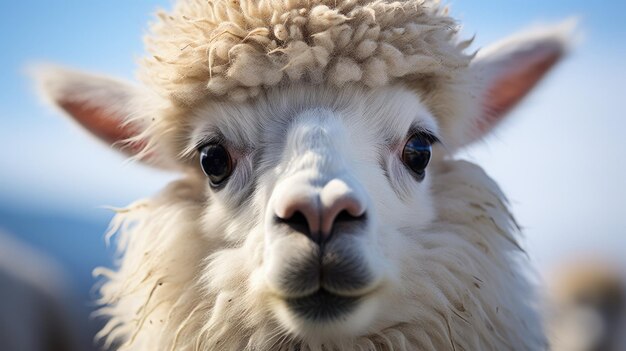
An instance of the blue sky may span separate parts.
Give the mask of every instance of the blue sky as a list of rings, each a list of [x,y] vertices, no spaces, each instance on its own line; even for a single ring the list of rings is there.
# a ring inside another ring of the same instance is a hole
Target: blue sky
[[[491,138],[467,150],[464,156],[481,164],[499,182],[511,199],[515,213],[526,230],[528,251],[542,269],[575,251],[593,251],[618,256],[626,249],[626,137],[626,118],[623,108],[626,95],[626,28],[624,21],[626,1],[603,1],[603,5],[590,1],[494,1],[458,0],[451,2],[452,14],[464,23],[463,32],[468,36],[477,35],[475,47],[479,47],[529,25],[556,21],[572,16],[580,16],[583,39],[570,56]],[[153,193],[175,175],[159,173],[134,164],[130,164],[39,103],[23,70],[27,64],[48,61],[132,79],[135,59],[143,53],[141,37],[155,7],[169,7],[169,1],[74,1],[5,1],[0,4],[0,135],[3,141],[0,151],[0,198],[19,206],[35,207],[48,211],[72,211],[87,217],[97,212],[100,205],[121,206],[135,199]]]

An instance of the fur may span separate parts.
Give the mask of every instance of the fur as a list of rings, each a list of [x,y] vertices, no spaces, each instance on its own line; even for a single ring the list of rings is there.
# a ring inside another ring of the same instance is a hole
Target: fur
[[[140,78],[160,93],[186,105],[191,105],[209,96],[226,96],[240,101],[258,94],[261,90],[287,82],[325,83],[337,87],[357,82],[369,87],[379,87],[405,76],[451,77],[469,64],[470,57],[461,51],[470,43],[457,44],[455,39],[458,26],[435,1],[425,0],[391,1],[332,1],[274,0],[264,1],[242,0],[225,0],[205,1],[179,1],[171,13],[161,12],[146,40],[149,56],[140,62]]]

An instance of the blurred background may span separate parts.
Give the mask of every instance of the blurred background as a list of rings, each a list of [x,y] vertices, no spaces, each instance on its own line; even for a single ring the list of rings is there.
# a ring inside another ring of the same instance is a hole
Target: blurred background
[[[105,248],[103,237],[112,214],[102,206],[122,207],[134,200],[151,195],[176,176],[129,163],[71,123],[40,103],[24,70],[31,63],[52,62],[125,78],[132,79],[136,59],[143,54],[142,37],[156,7],[170,8],[170,0],[102,1],[32,1],[0,2],[0,175],[0,257],[15,263],[35,282],[47,281],[44,277],[63,276],[47,286],[65,314],[78,323],[74,327],[82,335],[77,342],[86,350],[99,322],[87,317],[94,307],[91,272],[95,266],[111,266],[112,249]],[[574,16],[579,18],[582,39],[567,58],[488,140],[466,150],[463,156],[482,165],[498,182],[511,200],[513,209],[526,234],[524,245],[537,271],[544,277],[562,262],[578,257],[598,257],[626,268],[626,118],[623,106],[626,96],[626,2],[622,0],[597,2],[577,0],[541,2],[496,2],[484,0],[449,0],[453,16],[461,20],[465,37],[476,34],[475,49],[528,26],[558,21]]]

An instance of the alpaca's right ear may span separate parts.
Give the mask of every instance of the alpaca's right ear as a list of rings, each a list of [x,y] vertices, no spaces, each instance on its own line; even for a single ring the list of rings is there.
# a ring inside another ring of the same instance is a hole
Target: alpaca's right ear
[[[471,70],[475,77],[476,89],[474,93],[478,100],[480,111],[473,118],[466,144],[481,138],[492,131],[533,89],[564,57],[575,40],[576,19],[570,19],[554,25],[538,27],[517,34],[489,46],[478,52],[471,65]]]
[[[151,119],[146,113],[147,107],[151,105],[150,100],[157,98],[140,88],[124,81],[54,66],[40,66],[29,70],[38,84],[39,91],[43,97],[64,112],[93,135],[119,151],[161,168],[172,168],[170,164],[161,159],[154,151],[145,153],[146,141],[141,137],[148,126],[146,121]]]

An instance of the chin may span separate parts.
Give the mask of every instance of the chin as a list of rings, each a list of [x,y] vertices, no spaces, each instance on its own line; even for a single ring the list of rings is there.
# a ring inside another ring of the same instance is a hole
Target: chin
[[[367,332],[376,319],[380,304],[380,299],[375,292],[360,297],[340,296],[322,289],[315,293],[304,297],[294,298],[275,298],[273,309],[277,319],[288,332],[308,343],[318,343],[337,342],[341,340],[354,338]]]

